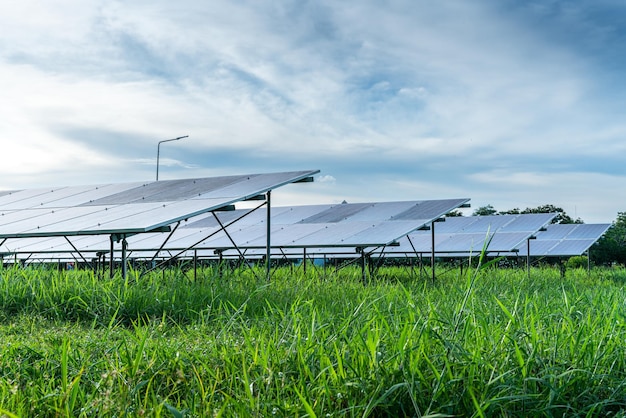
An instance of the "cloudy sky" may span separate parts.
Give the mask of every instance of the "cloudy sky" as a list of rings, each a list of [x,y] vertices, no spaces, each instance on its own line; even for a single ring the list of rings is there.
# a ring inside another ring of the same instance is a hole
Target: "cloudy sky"
[[[292,185],[274,192],[274,203],[289,204],[449,198],[470,198],[474,209],[491,203],[498,210],[553,204],[586,222],[612,222],[626,207],[626,33],[626,3],[620,0],[480,0],[299,1],[213,0],[133,0],[22,0],[0,3],[0,145],[0,189],[84,184],[155,179],[157,141],[188,134],[189,138],[161,145],[160,179],[314,169],[322,170],[314,184]]]

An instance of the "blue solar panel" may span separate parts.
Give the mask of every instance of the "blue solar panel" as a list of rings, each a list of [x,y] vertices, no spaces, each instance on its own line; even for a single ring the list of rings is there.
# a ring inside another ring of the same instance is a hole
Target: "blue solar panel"
[[[23,190],[8,192],[0,196],[0,238],[86,235],[105,234],[126,234],[146,232],[262,194],[275,188],[311,177],[319,170],[246,175],[211,178],[177,180],[157,182],[114,184]]]

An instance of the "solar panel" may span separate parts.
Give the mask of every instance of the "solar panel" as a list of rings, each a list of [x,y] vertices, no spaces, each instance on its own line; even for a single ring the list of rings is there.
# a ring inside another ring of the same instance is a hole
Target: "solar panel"
[[[48,208],[70,207],[79,205],[94,199],[97,199],[120,190],[125,190],[134,187],[142,183],[119,183],[117,184],[107,184],[54,188],[56,189],[31,189],[16,191],[12,191],[0,197],[0,208],[4,210],[18,210],[30,208]]]
[[[272,208],[271,228],[272,246],[284,248],[345,247],[384,245],[433,220],[429,218],[411,219],[405,215],[406,220],[397,219],[399,215],[414,207],[430,201],[405,201],[403,202],[387,202],[321,205],[290,206]],[[266,209],[261,208],[242,219],[228,229],[229,234],[239,247],[248,249],[266,247]],[[197,234],[209,234],[217,231],[219,227],[217,221],[210,216],[189,223],[184,229],[201,227]],[[233,244],[224,234],[219,233],[202,241],[198,248],[232,248]],[[466,202],[469,199],[452,199],[437,203],[443,212],[437,212],[436,216],[441,216]],[[220,213],[218,216],[223,224],[240,217],[247,212],[241,211]],[[186,248],[183,243],[188,244],[197,237],[187,236],[184,241],[174,236],[167,246],[176,245],[180,248]],[[414,216],[424,216],[420,211],[416,211]]]
[[[531,241],[530,246],[530,256],[574,256],[584,254],[610,228],[611,224],[553,224],[546,227],[546,232],[539,232],[536,236],[536,240]],[[519,255],[527,255],[528,252],[526,246],[519,247]]]
[[[325,223],[336,223],[344,221],[371,205],[364,203],[360,204],[342,204],[333,206],[325,210],[300,221],[300,223],[305,223],[309,224],[318,223],[316,224]]]
[[[488,252],[508,252],[513,251],[541,228],[546,226],[557,214],[519,214],[517,215],[503,215],[460,217],[451,217],[445,218],[445,222],[434,223],[435,235],[435,253],[442,253],[457,254],[461,257],[481,252],[486,242]],[[433,252],[431,231],[415,231],[399,241],[399,246],[385,250],[388,254],[399,253],[429,253]]]
[[[143,203],[171,201],[186,200],[208,192],[225,187],[242,180],[242,176],[230,176],[226,177],[203,178],[188,180],[171,180],[150,182],[86,203],[88,205],[118,205],[134,203]]]
[[[197,179],[174,180],[154,182],[98,185],[12,191],[0,196],[0,238],[63,236],[105,234],[129,234],[146,232],[262,194],[283,185],[303,180],[317,174],[319,170],[244,175]]]
[[[573,230],[567,235],[567,239],[592,239],[596,241],[602,237],[612,225],[608,224],[577,224],[577,227]]]
[[[395,216],[394,215],[394,220],[406,220],[423,219],[434,220],[450,212],[449,207],[453,204],[455,209],[459,207],[456,203],[456,199],[449,199],[445,200],[435,200],[423,201],[409,208],[403,212]],[[467,198],[466,202],[470,200]]]
[[[530,214],[510,215],[514,217],[512,221],[498,230],[499,233],[518,232],[536,232],[540,229],[549,225],[556,216],[556,213],[540,213],[538,214]],[[495,215],[499,217],[504,215]]]
[[[443,201],[415,201],[362,203],[327,205],[310,205],[273,208],[271,222],[272,246],[284,248],[378,246],[387,244],[433,220],[425,216],[432,215],[434,206],[438,208],[434,215],[439,217],[465,203],[469,199],[450,199]],[[242,248],[263,248],[266,242],[266,211],[262,207],[254,214],[245,217],[228,231],[233,240]],[[220,233],[202,242],[198,247],[231,248],[234,246],[227,237]],[[206,218],[192,223],[187,228],[202,226],[210,228],[217,228],[217,221]],[[222,222],[239,217],[239,211],[218,214]],[[412,209],[424,204],[428,212],[425,214]],[[413,210],[413,219],[406,215],[407,210]],[[398,215],[405,213],[399,220]],[[174,238],[172,242],[181,242]],[[211,232],[206,230],[201,233]]]

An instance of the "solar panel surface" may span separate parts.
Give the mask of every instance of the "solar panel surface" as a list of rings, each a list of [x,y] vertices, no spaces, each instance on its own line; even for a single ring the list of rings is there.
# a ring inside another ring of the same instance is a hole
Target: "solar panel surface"
[[[271,221],[272,233],[272,246],[285,248],[378,246],[390,244],[399,238],[466,203],[470,199],[447,199],[434,201],[410,201],[298,206],[273,208]],[[244,219],[234,226],[234,230],[229,232],[239,247],[260,248],[264,246],[266,226],[264,209],[260,209],[258,214]],[[200,247],[229,248],[234,247],[223,234],[219,234],[212,238],[203,242]],[[237,215],[229,213],[230,218]]]
[[[109,234],[130,234],[146,232],[262,194],[278,187],[305,179],[317,174],[319,170],[232,176],[198,179],[174,180],[140,183],[112,184],[12,191],[0,196],[0,238],[63,236]]]
[[[489,252],[509,252],[515,250],[540,229],[549,224],[556,214],[521,214],[517,215],[497,215],[487,216],[453,217],[445,218],[445,222],[434,223],[435,233],[435,252],[440,255],[444,254],[462,256],[480,253],[485,245]],[[399,246],[392,248],[384,249],[387,256],[396,253],[432,253],[432,231],[415,231],[399,241]]]
[[[546,227],[546,232],[539,232],[536,237],[530,244],[530,256],[574,256],[584,254],[610,228],[611,224],[553,224]],[[528,252],[526,247],[519,247],[519,254],[525,256]]]
[[[386,245],[426,224],[450,211],[466,203],[470,199],[449,199],[436,201],[383,202],[360,204],[313,205],[271,208],[271,243],[273,247],[287,248],[346,247],[368,246]],[[267,213],[265,207],[252,212],[248,209],[226,212],[215,212],[224,226],[233,220],[240,219],[226,229],[235,244],[222,231],[216,219],[211,215],[190,220],[185,226],[177,229],[165,244],[164,250],[175,251],[189,248],[228,249],[236,248],[257,249],[265,248],[267,240]],[[18,252],[28,250],[42,250],[60,253],[73,250],[64,238],[44,240],[34,244],[25,241],[7,242],[1,248]],[[164,244],[165,234],[146,233],[128,238],[129,249],[137,251],[158,249]],[[71,241],[80,251],[106,251],[109,247],[108,236],[86,241],[78,236]],[[147,203],[147,208],[154,203]]]

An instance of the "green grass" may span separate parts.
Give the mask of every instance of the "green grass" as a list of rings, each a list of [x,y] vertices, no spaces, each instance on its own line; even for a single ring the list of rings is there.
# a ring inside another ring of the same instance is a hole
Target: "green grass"
[[[176,270],[143,276],[132,272],[127,279],[98,279],[90,272],[16,268],[0,271],[0,416],[132,416],[225,416],[351,416],[622,416],[626,405],[626,303],[625,270],[569,270],[564,279],[556,269],[533,269],[529,280],[526,270],[496,269],[443,271],[435,284],[405,268],[384,268],[378,278],[364,287],[358,267],[323,272],[311,269],[305,277],[299,269],[280,268],[267,283],[245,269],[220,274],[211,268],[200,271],[196,281]]]

